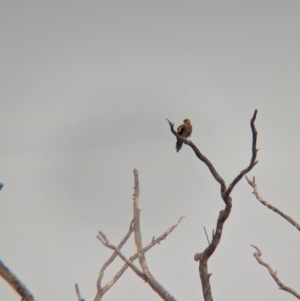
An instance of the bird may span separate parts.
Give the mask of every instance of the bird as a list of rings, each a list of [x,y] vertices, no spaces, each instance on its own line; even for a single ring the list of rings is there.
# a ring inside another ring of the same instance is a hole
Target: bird
[[[177,134],[185,138],[187,138],[191,135],[192,131],[192,127],[190,119],[186,118],[183,120],[183,124],[178,127],[177,130]],[[181,140],[177,139],[176,146],[177,153],[180,150],[183,144],[183,142]]]

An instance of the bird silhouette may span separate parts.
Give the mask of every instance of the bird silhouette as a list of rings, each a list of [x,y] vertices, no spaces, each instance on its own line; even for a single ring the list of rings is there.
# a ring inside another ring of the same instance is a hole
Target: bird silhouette
[[[191,135],[192,131],[192,127],[190,119],[187,118],[183,120],[183,124],[178,127],[177,130],[177,134],[185,138],[187,138]],[[176,146],[177,153],[180,150],[183,144],[183,142],[181,140],[177,139]]]

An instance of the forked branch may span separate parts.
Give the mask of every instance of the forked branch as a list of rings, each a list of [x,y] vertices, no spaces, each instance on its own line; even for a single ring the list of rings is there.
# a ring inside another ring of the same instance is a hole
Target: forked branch
[[[97,283],[98,291],[94,301],[100,301],[105,293],[110,289],[126,270],[129,267],[140,277],[151,286],[154,291],[156,292],[165,300],[176,301],[154,278],[149,271],[144,254],[154,246],[164,240],[179,224],[183,218],[182,217],[173,225],[157,238],[153,238],[151,242],[146,247],[142,248],[141,233],[139,223],[139,214],[140,210],[138,206],[139,196],[139,183],[137,170],[134,170],[134,194],[133,199],[134,217],[130,225],[128,232],[117,247],[109,243],[108,239],[104,233],[100,231],[97,237],[105,247],[112,249],[114,252],[107,262],[103,266],[100,271]],[[123,266],[107,284],[102,288],[101,282],[106,268],[112,263],[116,256],[119,256],[125,263]],[[132,256],[128,259],[122,254],[121,249],[122,247],[127,241],[132,232],[137,232],[137,240],[136,244],[137,248],[137,253]],[[141,264],[142,270],[139,270],[132,262],[139,257],[139,262],[144,257]]]
[[[98,290],[97,295],[94,301],[100,301],[103,296],[115,283],[122,275],[126,270],[129,267],[126,262],[123,266],[109,282],[102,288],[101,287],[101,282],[102,278],[101,276],[100,283],[100,290],[98,285]],[[184,217],[181,217],[177,222],[168,229],[161,235],[155,239],[152,240],[147,246],[142,249],[142,252],[145,253],[157,244],[159,244],[162,240],[166,239],[169,234],[176,228]],[[138,253],[136,253],[127,260],[131,263],[138,258]],[[99,237],[100,233],[97,237],[100,241],[102,241]],[[116,250],[113,254],[118,254]],[[115,249],[114,245],[111,249]],[[121,250],[120,249],[119,246],[117,249]],[[106,269],[108,265],[105,266]],[[104,272],[105,268],[103,271],[104,274]]]
[[[239,174],[232,182],[229,186],[225,193],[226,195],[230,195],[231,192],[235,186],[241,179],[244,176],[251,170],[252,170],[254,166],[259,162],[256,160],[257,156],[258,149],[257,148],[257,134],[258,134],[255,126],[255,122],[257,114],[257,110],[255,110],[254,114],[250,122],[251,129],[252,133],[252,156],[249,164],[248,167],[247,167],[239,173]]]
[[[113,278],[111,281],[109,281],[102,289],[102,280],[106,269],[114,260],[118,255],[119,254],[115,251],[111,256],[103,265],[100,270],[97,282],[97,294],[94,300],[95,301],[100,301],[108,289],[119,279],[126,269],[122,272],[119,271]],[[128,231],[124,237],[121,241],[118,246],[119,251],[127,241],[132,233],[133,231],[133,221],[131,221]],[[97,238],[99,239],[98,235]]]
[[[111,244],[109,242],[106,236],[103,232],[99,231],[98,239],[101,241],[103,245],[115,251],[120,258],[132,269],[135,273],[145,281],[147,281],[147,279],[143,273],[131,262],[124,256],[118,248]]]
[[[169,123],[171,132],[180,140],[184,143],[190,146],[193,150],[195,154],[208,168],[216,181],[220,184],[221,190],[221,197],[225,204],[225,208],[221,211],[217,220],[217,225],[216,230],[213,236],[211,241],[206,249],[201,253],[197,253],[194,257],[195,261],[199,261],[199,270],[202,287],[203,294],[205,301],[212,301],[213,299],[211,291],[210,278],[211,274],[208,273],[208,268],[207,263],[210,257],[216,249],[221,239],[223,227],[225,222],[229,216],[231,211],[232,205],[232,200],[230,195],[235,186],[240,180],[243,176],[247,174],[257,163],[256,159],[258,150],[257,147],[257,131],[255,126],[255,122],[257,114],[257,110],[256,109],[250,121],[250,123],[252,134],[252,154],[251,159],[249,165],[238,174],[227,188],[224,180],[216,170],[215,168],[208,158],[203,155],[193,142],[182,137],[174,130],[174,124],[167,119],[168,123]]]

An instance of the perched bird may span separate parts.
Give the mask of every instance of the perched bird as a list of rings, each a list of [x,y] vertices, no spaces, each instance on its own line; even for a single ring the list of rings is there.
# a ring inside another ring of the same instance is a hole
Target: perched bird
[[[177,134],[185,138],[187,138],[191,135],[192,131],[192,127],[190,119],[187,118],[183,120],[183,124],[178,127],[177,130]],[[177,140],[176,147],[177,153],[180,150],[183,144],[183,142],[178,139]]]

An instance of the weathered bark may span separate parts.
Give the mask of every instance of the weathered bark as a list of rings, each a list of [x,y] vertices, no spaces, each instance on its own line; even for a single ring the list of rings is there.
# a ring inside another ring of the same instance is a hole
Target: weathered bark
[[[27,301],[33,301],[35,300],[32,294],[31,293],[22,282],[18,279],[16,275],[15,275],[10,271],[8,267],[7,268],[1,260],[0,263],[0,276],[11,286],[13,290],[21,296],[22,300]]]

